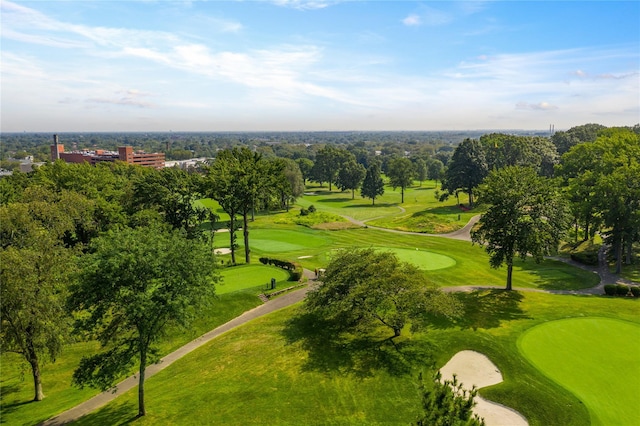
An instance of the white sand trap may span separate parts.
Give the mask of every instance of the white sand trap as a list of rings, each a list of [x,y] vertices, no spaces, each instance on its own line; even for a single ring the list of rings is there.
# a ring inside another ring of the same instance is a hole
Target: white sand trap
[[[304,259],[314,257],[311,255],[306,255],[302,256],[299,256],[298,259]]]
[[[502,382],[503,378],[498,368],[483,354],[473,351],[466,350],[456,353],[448,363],[440,369],[442,380],[452,380],[454,372],[459,380],[463,385],[463,388],[469,390],[475,385],[478,389]],[[508,407],[483,399],[478,394],[475,398],[476,405],[473,409],[474,413],[483,418],[487,426],[524,426],[528,425],[527,420],[518,412]]]
[[[232,253],[230,252],[232,251],[228,248],[219,248],[214,250],[214,254],[219,255],[224,255]]]

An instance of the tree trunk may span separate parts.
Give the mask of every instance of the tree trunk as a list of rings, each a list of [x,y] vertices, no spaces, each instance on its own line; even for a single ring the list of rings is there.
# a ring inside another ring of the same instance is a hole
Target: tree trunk
[[[355,196],[355,189],[352,189],[352,200],[354,200]]]
[[[632,240],[631,238],[627,238],[626,244],[625,257],[625,264],[629,266],[632,262]]]
[[[28,344],[28,349],[27,358],[30,365],[31,365],[34,385],[34,397],[33,401],[41,401],[44,397],[41,380],[38,358],[34,348],[30,341]]]
[[[508,264],[507,267],[507,277],[506,290],[511,291],[512,289],[512,278],[513,266],[512,264]]]
[[[620,234],[617,235],[615,239],[615,248],[616,266],[615,273],[619,275],[622,271],[622,238]]]
[[[145,374],[147,358],[147,353],[146,348],[140,348],[140,353],[139,382],[138,397],[139,408],[138,417],[146,416],[146,411],[144,399],[144,386]]]
[[[245,261],[248,265],[250,262],[250,254],[249,239],[248,220],[247,213],[243,214],[243,235],[245,250]]]
[[[473,207],[473,201],[474,203],[473,196],[473,192],[471,188],[469,191],[469,208],[472,209]]]
[[[404,187],[401,187],[401,202],[403,205],[404,201]]]
[[[230,243],[231,259],[232,265],[236,265],[235,252],[235,221],[234,216],[236,215],[230,215],[230,224],[229,228],[230,232]]]

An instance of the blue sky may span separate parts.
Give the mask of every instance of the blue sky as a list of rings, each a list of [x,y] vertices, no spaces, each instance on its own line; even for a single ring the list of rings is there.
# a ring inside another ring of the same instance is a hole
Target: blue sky
[[[1,9],[1,131],[152,131],[379,130],[548,129],[552,123],[557,130],[594,122],[609,126],[637,124],[640,120],[640,1],[494,1],[371,1],[288,0],[258,1],[72,1],[0,1]]]

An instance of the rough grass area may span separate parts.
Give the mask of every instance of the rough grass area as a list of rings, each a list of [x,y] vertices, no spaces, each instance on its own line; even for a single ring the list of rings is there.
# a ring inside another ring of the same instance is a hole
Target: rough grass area
[[[592,425],[625,425],[632,426],[640,424],[640,413],[637,409],[637,398],[640,393],[640,365],[637,360],[640,349],[640,325],[629,322],[605,318],[573,318],[545,323],[528,330],[518,342],[520,350],[533,364],[553,380],[572,392],[582,400],[590,411]]]
[[[312,321],[298,316],[298,307],[286,308],[227,333],[175,363],[149,380],[146,386],[148,417],[135,420],[137,395],[134,389],[99,411],[86,417],[78,424],[123,424],[129,422],[142,425],[215,423],[220,424],[321,425],[361,425],[365,424],[410,425],[421,408],[416,376],[442,366],[454,354],[463,349],[476,350],[487,355],[503,373],[504,383],[481,390],[484,397],[516,409],[526,417],[531,425],[587,425],[591,423],[589,412],[574,394],[547,377],[520,354],[517,341],[524,332],[544,323],[569,317],[600,316],[639,324],[637,300],[629,300],[496,291],[483,291],[459,295],[469,312],[462,321],[436,320],[426,333],[412,334],[405,330],[394,346],[385,341],[387,330],[367,335],[338,335]],[[599,397],[602,387],[596,386],[590,389],[592,397]]]
[[[54,363],[47,363],[42,366],[42,377],[45,400],[38,402],[30,402],[33,398],[33,385],[30,368],[23,359],[14,354],[4,353],[0,355],[1,376],[0,387],[0,423],[10,425],[35,425],[88,399],[100,391],[91,388],[79,389],[71,386],[71,379],[73,371],[78,365],[82,356],[94,353],[100,348],[97,341],[90,342],[76,343],[67,347]],[[171,328],[158,344],[160,356],[170,353],[193,339],[251,309],[262,303],[255,295],[242,292],[237,292],[216,297],[208,308],[199,313],[198,317],[187,330],[180,328]],[[99,424],[112,424],[108,421]],[[130,372],[135,373],[135,367]]]
[[[358,225],[353,224],[343,217],[332,213],[318,211],[302,216],[299,209],[293,209],[285,215],[280,215],[272,222],[278,224],[292,224],[299,225],[314,229],[337,230],[358,227]]]

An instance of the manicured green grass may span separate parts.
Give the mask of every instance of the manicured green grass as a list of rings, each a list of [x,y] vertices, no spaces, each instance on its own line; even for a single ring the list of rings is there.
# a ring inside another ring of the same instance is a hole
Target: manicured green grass
[[[226,334],[175,363],[149,380],[146,387],[148,416],[137,420],[137,394],[135,388],[99,411],[86,417],[78,424],[121,424],[133,421],[137,424],[228,424],[313,425],[410,424],[420,409],[420,398],[417,389],[417,373],[428,373],[433,365],[438,369],[455,353],[464,349],[476,350],[487,355],[503,373],[504,382],[481,390],[481,396],[516,409],[528,419],[530,425],[590,425],[589,412],[575,395],[547,377],[520,355],[517,342],[522,333],[541,324],[567,317],[597,316],[640,323],[637,300],[494,291],[484,291],[459,295],[469,312],[464,319],[456,323],[438,319],[426,333],[411,334],[405,330],[394,346],[383,341],[389,331],[357,336],[336,336],[301,318],[295,319],[298,312],[295,306],[259,319]],[[592,391],[596,396],[600,392],[597,386]]]
[[[14,354],[4,353],[0,356],[1,375],[0,390],[0,401],[1,405],[0,418],[2,423],[14,425],[33,425],[52,417],[88,399],[100,391],[91,388],[79,389],[70,385],[73,371],[78,365],[82,357],[96,352],[99,348],[98,342],[92,341],[73,344],[67,347],[54,363],[44,364],[41,369],[45,400],[38,402],[30,402],[33,398],[33,385],[30,368],[22,358]],[[261,303],[255,295],[242,292],[238,292],[217,297],[208,308],[202,311],[198,317],[187,330],[176,328],[169,329],[158,345],[160,354],[164,355],[171,352],[208,331],[230,320]]]
[[[299,251],[314,249],[325,246],[329,244],[329,240],[322,235],[302,227],[297,227],[293,229],[255,229],[250,232],[250,243],[251,249],[266,253],[273,253]]]
[[[220,295],[241,290],[252,289],[260,290],[265,288],[266,284],[270,282],[272,278],[275,278],[277,283],[281,284],[289,279],[289,273],[282,269],[274,266],[258,265],[243,265],[223,269],[221,274],[224,280],[218,286],[216,292]]]
[[[216,200],[209,198],[203,198],[198,200],[194,201],[194,205],[197,207],[204,207],[209,209],[219,216],[219,221],[229,221],[229,216],[222,208]]]
[[[433,270],[447,268],[455,265],[456,261],[451,257],[416,248],[415,250],[398,248],[378,248],[379,250],[392,252],[397,256],[399,260],[413,264],[423,270]]]
[[[519,347],[524,355],[539,369],[552,379],[578,396],[590,410],[592,425],[636,425],[640,423],[640,413],[637,409],[637,398],[640,393],[640,365],[637,360],[640,349],[640,325],[620,320],[597,317],[575,318],[549,322],[529,329],[518,342]]]
[[[454,196],[443,202],[438,201],[435,196],[435,190],[433,182],[424,182],[421,188],[416,181],[413,186],[405,190],[404,203],[401,202],[400,188],[385,187],[385,194],[376,200],[373,206],[371,200],[362,198],[358,193],[352,201],[350,192],[340,192],[335,189],[329,193],[328,188],[309,187],[306,195],[296,202],[305,208],[312,204],[319,210],[351,217],[357,220],[364,221],[369,225],[392,229],[425,233],[444,233],[453,231],[464,226],[472,216],[478,214],[481,210],[463,211],[458,206]]]

